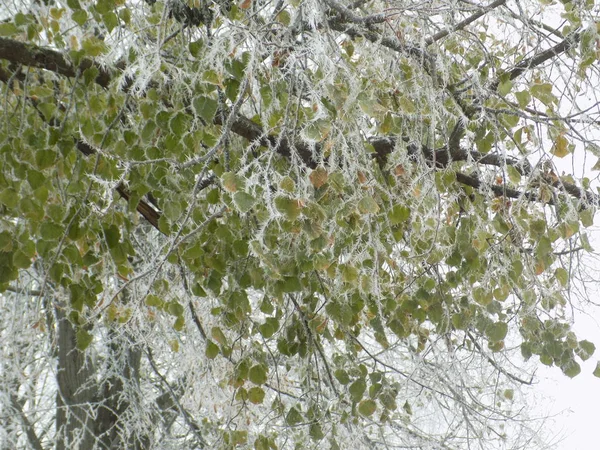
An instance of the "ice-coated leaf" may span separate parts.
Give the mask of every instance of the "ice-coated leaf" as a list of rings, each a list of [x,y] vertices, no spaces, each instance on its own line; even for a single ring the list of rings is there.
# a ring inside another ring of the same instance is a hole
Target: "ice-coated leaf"
[[[212,359],[216,358],[220,351],[219,346],[215,344],[215,343],[211,341],[207,341],[206,346],[205,353],[207,357],[207,358]]]
[[[81,351],[85,351],[93,341],[93,335],[88,332],[85,328],[79,327],[77,331],[76,336],[77,348]]]
[[[598,361],[594,370],[593,373],[594,376],[600,378],[600,361]]]
[[[313,170],[309,176],[311,184],[317,189],[324,185],[328,179],[328,173],[323,167],[319,167]]]
[[[358,204],[358,208],[361,214],[376,214],[379,210],[379,206],[376,201],[372,197],[367,195],[360,200]]]
[[[490,325],[486,328],[485,332],[488,338],[492,341],[499,341],[503,340],[506,336],[508,331],[508,327],[507,323],[503,322],[497,322]]]
[[[297,219],[301,213],[302,207],[301,201],[296,199],[285,197],[277,197],[275,200],[275,205],[278,211],[284,214],[287,219],[292,221]]]
[[[358,379],[349,386],[349,391],[351,398],[353,402],[359,402],[362,398],[365,392],[366,388],[366,382],[362,379]]]
[[[193,101],[193,105],[195,110],[198,115],[208,123],[212,123],[214,117],[218,107],[218,102],[210,97],[202,96],[197,96]]]
[[[570,153],[569,146],[569,142],[566,137],[561,133],[556,139],[552,148],[552,152],[556,157],[562,158],[566,156]]]
[[[259,387],[253,387],[248,390],[248,400],[252,403],[256,404],[260,404],[264,401],[265,393],[263,389]]]
[[[575,361],[570,359],[567,363],[561,366],[561,369],[565,375],[566,375],[570,378],[574,378],[576,376],[581,372],[581,368],[579,364]]]
[[[266,383],[267,379],[267,372],[266,368],[262,365],[257,365],[252,366],[249,370],[248,375],[248,379],[253,383],[259,385]]]
[[[589,341],[585,340],[581,340],[578,344],[576,351],[577,355],[584,361],[588,360],[595,352],[595,344]]]
[[[288,412],[286,416],[286,422],[289,426],[293,426],[298,424],[302,422],[304,420],[301,413],[295,408],[291,408]]]
[[[367,399],[360,402],[358,408],[359,413],[364,416],[370,416],[376,411],[377,407],[377,405],[375,401],[370,399]]]
[[[254,205],[256,200],[253,196],[245,192],[235,192],[233,198],[234,202],[238,209],[241,213],[245,213],[249,211]]]

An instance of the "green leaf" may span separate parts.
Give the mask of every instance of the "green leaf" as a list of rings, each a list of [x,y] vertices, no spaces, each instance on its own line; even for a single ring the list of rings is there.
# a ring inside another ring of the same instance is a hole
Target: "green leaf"
[[[322,119],[318,119],[308,124],[305,128],[304,132],[307,138],[318,142],[323,140],[329,133],[331,129],[332,125],[331,120]]]
[[[176,136],[181,137],[189,131],[190,127],[191,121],[190,117],[183,113],[178,113],[170,120],[170,129]]]
[[[410,210],[407,206],[401,205],[394,205],[388,214],[388,217],[390,221],[391,225],[396,225],[406,221],[410,218]]]
[[[44,240],[49,241],[54,241],[63,236],[64,231],[63,227],[52,222],[44,222],[40,228],[40,235]]]
[[[324,438],[325,435],[322,429],[322,426],[317,422],[310,424],[309,433],[310,437],[315,441],[318,441]]]
[[[497,322],[487,326],[485,330],[486,336],[492,341],[499,341],[503,340],[506,336],[508,331],[508,327],[507,323],[503,322]]]
[[[202,39],[201,39],[194,41],[190,42],[188,46],[189,50],[193,57],[197,58],[200,54],[201,49],[202,49],[204,44]]]
[[[16,207],[19,201],[19,196],[15,190],[11,188],[6,188],[0,192],[0,203],[4,204],[7,208],[12,208]]]
[[[265,393],[263,389],[259,387],[253,387],[248,390],[248,399],[251,403],[256,404],[260,404],[264,401]]]
[[[214,70],[210,69],[203,73],[203,77],[202,78],[209,83],[214,85],[221,86],[222,86],[221,76]]]
[[[89,346],[94,338],[86,329],[79,327],[76,333],[76,344],[77,348],[81,351],[85,351]]]
[[[530,91],[523,90],[525,91],[521,91],[514,93],[520,108],[524,108],[525,107],[529,104],[531,100],[531,96],[529,92]]]
[[[517,169],[515,167],[511,166],[507,166],[507,170],[509,177],[510,181],[515,184],[519,184],[521,180],[521,175]]]
[[[214,359],[219,354],[220,350],[218,346],[213,342],[209,340],[208,339],[206,346],[205,355],[210,359]]]
[[[303,418],[300,412],[294,407],[289,410],[287,415],[286,416],[286,423],[290,426],[294,426],[302,422]]]
[[[164,303],[158,296],[151,294],[147,296],[145,300],[145,304],[150,307],[162,307]]]
[[[211,337],[217,342],[221,345],[224,346],[228,345],[228,341],[225,335],[221,329],[222,328],[216,327],[212,327],[211,332]]]
[[[537,83],[530,87],[530,91],[531,95],[539,100],[547,106],[551,107],[550,106],[557,101],[556,97],[552,93],[552,85],[549,83]]]
[[[250,368],[248,372],[248,378],[253,384],[261,385],[267,382],[267,371],[265,366],[257,364]]]
[[[368,399],[360,402],[358,408],[359,413],[364,416],[371,416],[375,411],[377,407],[376,403],[374,400]]]
[[[234,447],[239,446],[246,445],[248,432],[245,430],[235,430],[230,432],[230,442]]]
[[[594,217],[594,211],[588,208],[585,209],[579,212],[579,217],[581,222],[584,227],[589,227],[593,225]]]
[[[0,23],[0,37],[9,37],[18,34],[20,30],[19,29],[14,23],[8,22],[4,22],[6,23]]]
[[[30,267],[32,263],[32,261],[31,257],[30,257],[25,254],[19,249],[13,255],[13,264],[15,268],[22,269],[26,269]]]
[[[575,377],[576,376],[581,372],[581,368],[579,364],[575,361],[574,360],[570,360],[565,364],[561,366],[561,370],[562,370],[564,374],[571,378]]]
[[[301,202],[298,200],[285,197],[275,197],[275,203],[276,209],[283,214],[288,220],[293,221],[297,219],[301,213]]]
[[[233,199],[236,206],[241,213],[245,213],[249,211],[253,206],[255,202],[255,198],[249,194],[245,192],[235,192]]]
[[[598,361],[596,365],[596,367],[593,372],[593,375],[600,378],[600,361]]]
[[[105,24],[108,31],[109,32],[110,32],[119,25],[119,20],[117,16],[114,12],[111,11],[105,14],[104,14],[102,18],[104,23]]]
[[[154,137],[155,136],[156,124],[154,121],[150,120],[151,121],[147,121],[143,128],[141,132],[141,137],[144,142],[150,142]]]
[[[367,195],[360,200],[358,204],[358,209],[361,214],[376,214],[379,210],[379,206],[375,200],[371,196]]]
[[[576,354],[584,361],[588,360],[595,352],[595,346],[592,342],[585,340],[581,340],[583,341],[579,341],[578,346],[575,350]]]
[[[287,10],[283,9],[282,11],[277,14],[276,19],[278,22],[285,26],[289,26],[291,22],[291,18],[290,14]]]
[[[216,112],[218,108],[218,102],[208,97],[202,96],[198,96],[193,101],[193,107],[196,112],[204,121],[208,123],[212,123]]]
[[[412,99],[404,95],[397,98],[398,106],[399,106],[399,110],[407,114],[412,114],[416,112],[417,110],[416,106]]]
[[[183,316],[178,316],[175,321],[173,325],[173,328],[174,330],[179,332],[183,330],[185,326],[185,320]]]
[[[244,180],[233,172],[226,172],[221,176],[223,187],[229,192],[235,192],[244,188]]]
[[[259,435],[257,439],[255,440],[254,445],[254,449],[257,450],[270,450],[276,447],[272,447],[270,441],[269,443],[269,439],[262,435]]]
[[[366,384],[364,379],[359,379],[350,385],[349,390],[350,395],[353,402],[358,403],[362,398],[365,392],[366,388]]]
[[[348,374],[345,370],[341,369],[337,369],[334,373],[334,375],[339,382],[343,385],[347,385],[350,381],[350,378]]]
[[[106,52],[107,48],[105,43],[101,40],[95,37],[91,36],[82,41],[81,44],[82,49],[85,55],[89,57],[96,57],[100,55],[105,52]]]
[[[284,277],[283,284],[283,292],[286,293],[298,292],[302,290],[303,286],[300,280],[297,276],[293,276],[289,277]]]
[[[560,267],[555,270],[555,276],[561,285],[561,286],[566,287],[568,284],[569,280],[569,276],[568,272],[564,268]]]
[[[512,80],[508,79],[506,80],[501,82],[498,86],[498,93],[503,96],[506,96],[511,90],[514,84]]]
[[[171,315],[176,316],[182,316],[184,311],[184,310],[183,306],[179,303],[175,301],[169,302],[167,310]]]

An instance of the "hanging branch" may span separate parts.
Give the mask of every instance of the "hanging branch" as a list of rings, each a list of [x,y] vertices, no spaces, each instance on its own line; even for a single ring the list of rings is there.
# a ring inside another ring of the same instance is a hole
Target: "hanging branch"
[[[95,67],[100,71],[95,81],[102,87],[107,87],[114,73],[102,67],[90,59],[83,59],[76,70],[60,52],[0,37],[0,59],[44,69],[69,77],[74,77],[78,70]],[[295,142],[265,133],[260,125],[239,114],[231,122],[231,131],[249,140],[272,149],[282,156],[289,158],[294,151],[308,168],[315,168],[317,165],[310,147],[301,141]],[[467,161],[471,159],[480,164],[488,164],[501,167],[504,163],[518,167],[520,163],[514,159],[502,159],[495,155],[481,155],[476,152],[469,152],[456,146],[457,135],[451,148],[446,147],[436,150],[423,146],[421,150],[426,158],[435,163],[436,167],[445,167],[452,161]],[[343,23],[331,21],[331,27],[355,36],[360,36],[398,52],[404,52],[427,59],[432,59],[427,53],[413,46],[401,44],[397,39],[381,38],[375,33],[370,31],[359,31],[355,28],[347,29]],[[572,38],[568,38],[553,48],[542,52],[521,63],[509,72],[512,79],[524,72],[571,48],[579,35]],[[560,186],[570,195],[593,205],[600,205],[600,198],[596,195],[567,182],[559,182]],[[370,141],[377,153],[377,158],[382,161],[395,149],[396,137],[374,138]],[[526,198],[533,201],[540,201],[539,196],[532,193],[524,192],[499,186],[488,186],[496,195],[505,195],[511,198]],[[159,212],[145,203],[140,203],[136,208],[154,227],[158,229]],[[457,182],[473,187],[484,188],[482,182],[471,177],[457,175]],[[127,200],[131,197],[123,186],[117,188],[120,195]],[[214,124],[221,125],[221,114],[215,114]],[[8,82],[6,72],[0,72],[0,80]],[[90,151],[81,144],[76,145],[80,151]],[[315,145],[314,154],[320,154],[320,145]]]

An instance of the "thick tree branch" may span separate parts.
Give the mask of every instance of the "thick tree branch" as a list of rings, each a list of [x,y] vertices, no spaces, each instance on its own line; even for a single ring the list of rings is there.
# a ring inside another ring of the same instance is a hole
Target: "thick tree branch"
[[[456,174],[456,178],[459,183],[478,189],[488,189],[494,193],[498,197],[505,197],[514,199],[518,199],[523,197],[528,200],[538,202],[542,201],[537,195],[529,192],[523,192],[515,189],[509,188],[504,185],[487,185],[482,182],[477,177],[458,172]],[[545,203],[552,205],[555,204],[552,198]]]
[[[525,72],[536,67],[553,58],[567,51],[577,45],[581,37],[581,32],[576,32],[566,37],[563,41],[548,49],[535,54],[531,57],[524,60],[519,63],[513,68],[500,74],[491,84],[490,88],[495,91],[503,78],[507,76],[511,80],[513,80]]]
[[[48,70],[67,77],[75,77],[78,73],[82,73],[87,69],[92,68],[96,68],[98,72],[95,82],[101,86],[107,88],[113,77],[113,73],[90,59],[86,58],[82,59],[78,66],[74,66],[61,52],[14,40],[0,37],[0,59],[4,59],[17,64]]]
[[[341,19],[345,21],[363,25],[369,25],[374,24],[381,23],[385,21],[387,17],[385,13],[374,14],[367,16],[358,16],[354,14],[351,10],[335,1],[336,0],[324,0],[324,3],[328,5],[331,9],[338,13]]]

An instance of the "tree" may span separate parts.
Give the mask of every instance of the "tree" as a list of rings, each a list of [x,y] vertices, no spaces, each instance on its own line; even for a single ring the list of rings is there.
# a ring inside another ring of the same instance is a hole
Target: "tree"
[[[1,9],[0,38],[1,119],[0,134],[0,300],[3,350],[0,443],[13,448],[328,448],[535,448],[538,423],[524,414],[518,392],[533,381],[527,359],[558,367],[570,378],[581,372],[579,361],[592,357],[594,345],[571,332],[569,310],[582,257],[592,252],[586,233],[600,200],[591,179],[556,168],[562,159],[600,157],[596,92],[600,43],[594,1],[411,2],[323,0],[182,0],[131,2],[120,0],[16,0]]]

